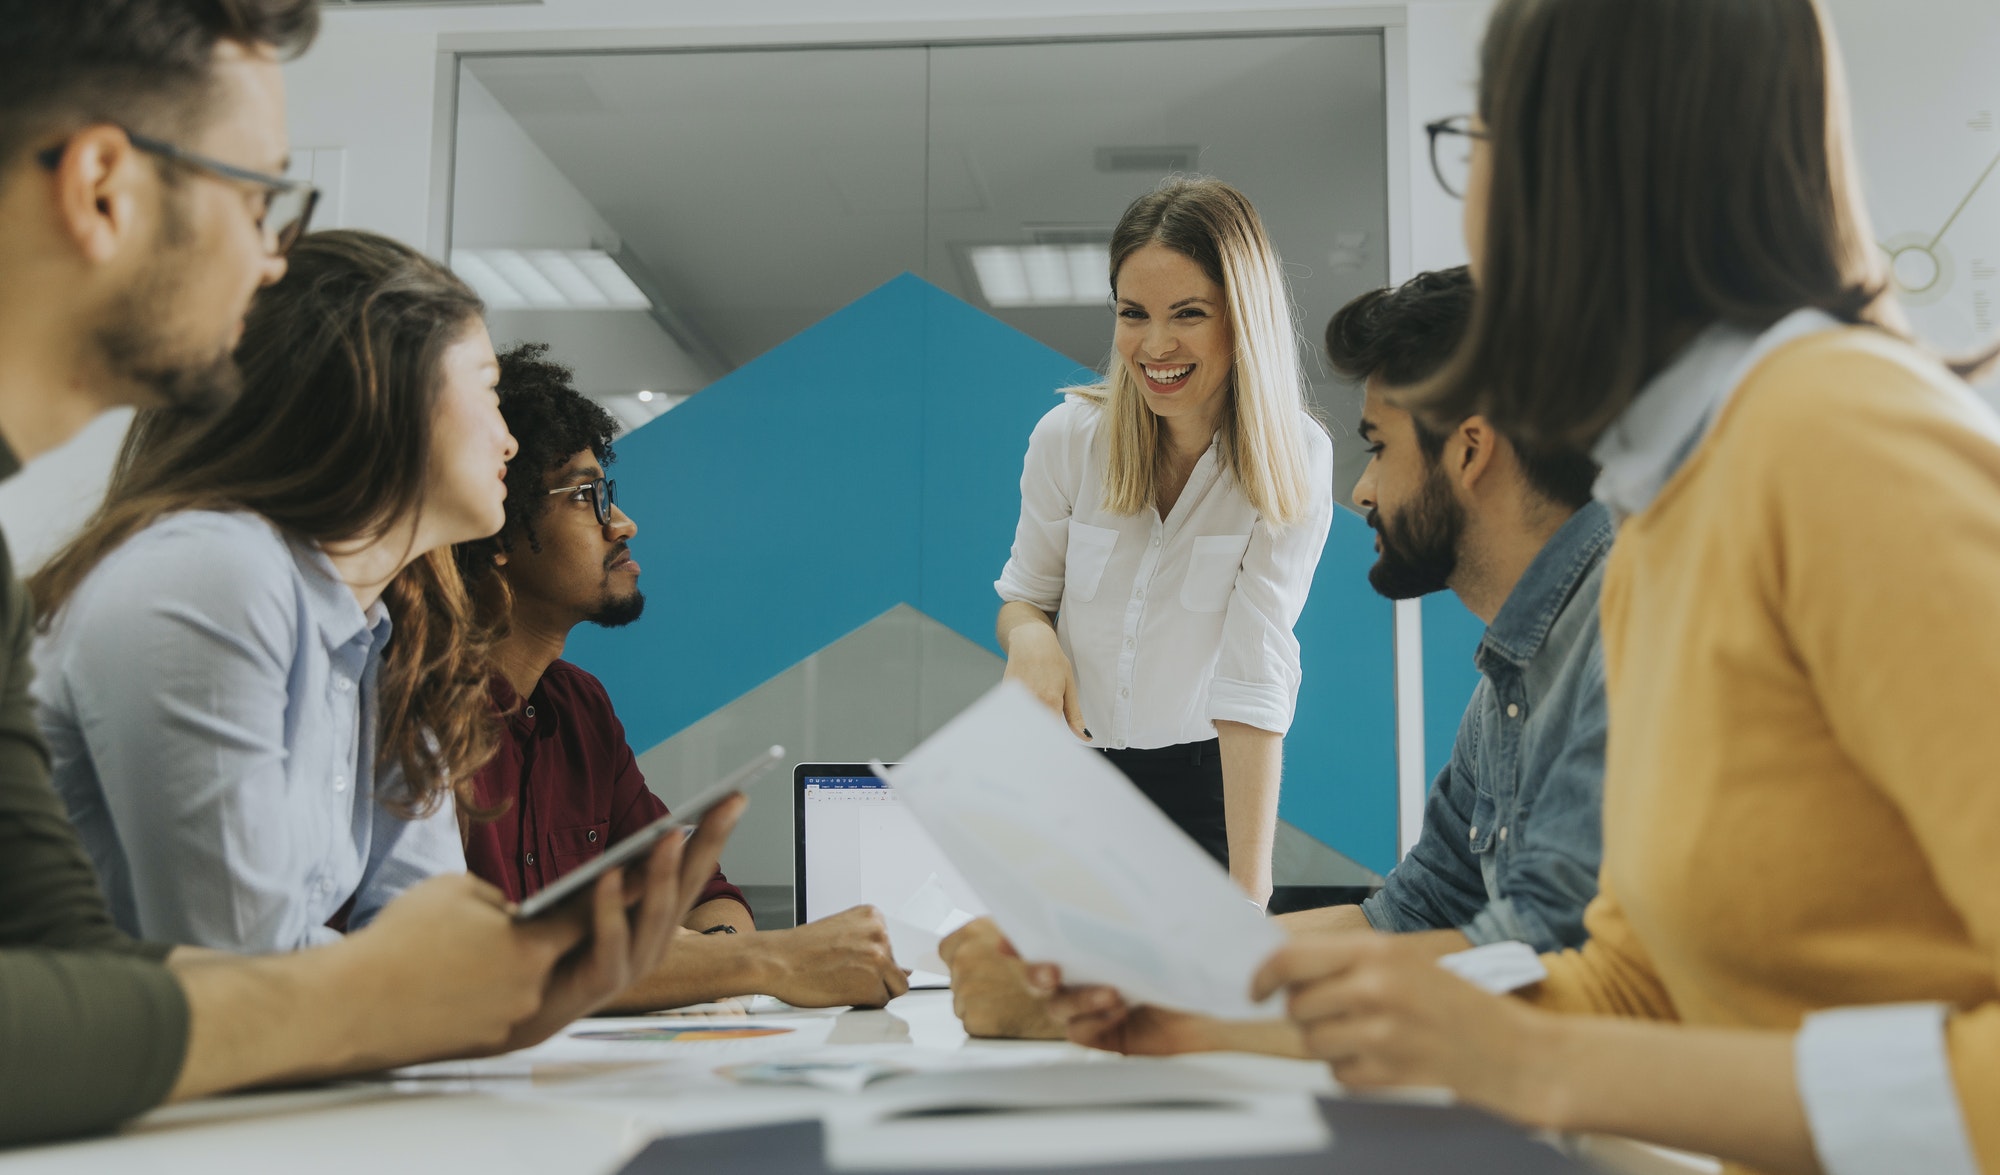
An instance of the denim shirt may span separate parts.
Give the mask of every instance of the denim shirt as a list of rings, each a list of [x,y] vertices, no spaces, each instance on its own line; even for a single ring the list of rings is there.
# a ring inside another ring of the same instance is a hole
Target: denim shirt
[[[326,922],[352,900],[346,926],[360,929],[395,895],[431,874],[465,870],[453,806],[415,820],[400,819],[381,800],[402,790],[399,771],[377,773],[376,688],[391,621],[379,601],[365,613],[324,552],[252,514],[191,511],[163,518],[120,545],[85,578],[36,649],[36,714],[50,745],[53,780],[101,877],[114,919],[126,932],[154,940],[251,953],[293,950],[339,938]]]
[[[1596,894],[1601,848],[1601,802],[1607,720],[1597,611],[1604,564],[1615,532],[1605,506],[1592,501],[1577,512],[1546,543],[1511,592],[1474,655],[1482,678],[1459,726],[1452,758],[1432,784],[1419,841],[1362,908],[1372,927],[1391,932],[1459,928],[1474,945],[1516,939],[1544,952],[1583,944],[1583,911]]]

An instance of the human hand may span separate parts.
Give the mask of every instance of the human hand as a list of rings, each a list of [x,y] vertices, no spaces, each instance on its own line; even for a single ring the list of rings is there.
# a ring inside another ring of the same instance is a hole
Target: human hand
[[[1054,630],[1036,623],[1020,625],[1011,632],[1008,642],[1008,656],[1003,678],[1020,682],[1040,701],[1062,716],[1079,739],[1088,739],[1080,707],[1080,697],[1072,664],[1064,653]]]
[[[883,918],[873,907],[861,906],[787,930],[764,932],[747,939],[744,946],[760,954],[761,968],[770,977],[759,989],[796,1007],[828,1007],[835,1006],[880,1007],[908,991],[908,974],[897,964]]]
[[[503,1049],[516,1025],[534,1015],[542,1003],[551,971],[560,959],[583,940],[587,928],[577,919],[553,917],[525,925],[516,923],[501,891],[467,873],[429,878],[391,901],[366,928],[353,932],[330,950],[344,960],[351,984],[375,1013],[360,1026],[381,1031],[381,1039],[368,1046],[355,1041],[358,1058],[349,1068],[385,1067],[446,1056],[488,1053]]]
[[[954,1010],[968,1034],[975,1037],[1029,1039],[1063,1039],[1065,1026],[1050,1013],[1047,1002],[1050,989],[1033,986],[1026,966],[990,918],[981,918],[967,924],[941,942],[938,952],[951,971]]]
[[[658,969],[683,919],[715,870],[721,852],[747,801],[739,794],[712,808],[689,838],[666,836],[647,858],[643,871],[615,870],[598,879],[586,911],[582,903],[520,928],[526,933],[548,919],[588,918],[589,942],[567,956],[551,971],[538,1009],[513,1027],[504,1047],[507,1051],[539,1042],[571,1022],[603,1006],[637,978]]]
[[[1257,1053],[1296,1058],[1306,1057],[1296,1029],[1288,1020],[1232,1021],[1151,1005],[1129,1005],[1115,989],[1099,986],[1060,987],[1048,1001],[1051,1014],[1066,1025],[1069,1040],[1080,1045],[1129,1055],[1164,1056],[1201,1052],[1228,1051]]]
[[[1548,1119],[1546,1067],[1534,1063],[1547,1057],[1547,1023],[1551,1017],[1508,998],[1487,993],[1437,965],[1432,951],[1387,934],[1340,934],[1294,938],[1275,953],[1254,977],[1253,999],[1286,991],[1288,1017],[1298,1027],[1307,1055],[1329,1061],[1336,1078],[1346,1087],[1442,1086],[1466,1100],[1532,1124]]]

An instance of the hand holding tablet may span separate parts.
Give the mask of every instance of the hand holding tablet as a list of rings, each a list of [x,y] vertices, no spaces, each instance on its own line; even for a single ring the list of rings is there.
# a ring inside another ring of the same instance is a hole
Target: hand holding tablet
[[[513,915],[518,922],[538,918],[576,896],[587,892],[598,879],[611,870],[639,862],[663,838],[677,830],[694,828],[711,809],[740,792],[754,778],[783,759],[784,747],[774,745],[708,788],[696,794],[672,812],[613,845],[602,854],[522,902]]]

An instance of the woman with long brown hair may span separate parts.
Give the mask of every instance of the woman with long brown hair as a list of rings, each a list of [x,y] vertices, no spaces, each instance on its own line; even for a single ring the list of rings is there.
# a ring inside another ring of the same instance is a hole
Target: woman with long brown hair
[[[2000,1170],[2000,735],[1991,713],[2000,678],[2000,421],[1955,372],[1907,342],[1856,185],[1837,54],[1823,11],[1811,0],[1502,0],[1485,37],[1478,114],[1431,130],[1470,145],[1465,226],[1479,293],[1474,323],[1453,367],[1411,407],[1480,411],[1525,445],[1588,448],[1604,467],[1596,492],[1622,520],[1601,591],[1609,715],[1602,878],[1583,950],[1543,956],[1549,976],[1517,1002],[1484,994],[1380,935],[1293,943],[1266,967],[1259,986],[1286,989],[1306,1043],[1348,1085],[1433,1084],[1537,1126],[1632,1135],[1772,1171],[1955,1175]]]
[[[114,916],[126,931],[153,939],[250,952],[298,949],[364,924],[398,892],[432,873],[464,870],[452,793],[490,753],[483,645],[450,555],[451,544],[495,533],[503,522],[505,464],[516,448],[496,407],[497,366],[478,299],[447,270],[401,244],[362,232],[310,234],[291,251],[287,275],[254,300],[238,350],[243,394],[215,419],[141,415],[104,504],[80,535],[30,582],[46,630],[37,650],[37,714],[50,743],[54,779],[105,884]]]

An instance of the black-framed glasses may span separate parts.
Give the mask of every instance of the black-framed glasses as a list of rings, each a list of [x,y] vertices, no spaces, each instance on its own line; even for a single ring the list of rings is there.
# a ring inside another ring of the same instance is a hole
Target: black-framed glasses
[[[306,231],[321,193],[310,181],[277,176],[232,165],[120,127],[132,145],[141,151],[222,180],[254,186],[264,191],[264,204],[257,220],[267,251],[275,256],[285,256]],[[41,166],[51,170],[59,165],[66,143],[39,151],[36,157]]]
[[[590,482],[549,490],[550,496],[588,491],[591,495],[597,520],[600,526],[608,526],[611,521],[611,511],[615,501],[615,480],[601,477]]]
[[[1424,128],[1428,135],[1431,164],[1436,178],[1447,194],[1460,200],[1465,197],[1470,170],[1471,145],[1474,140],[1488,140],[1488,133],[1473,126],[1474,115],[1460,115],[1427,123]]]

